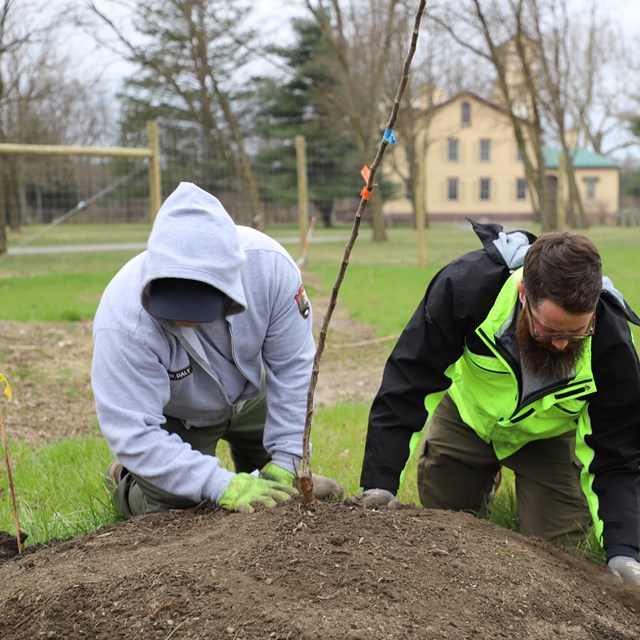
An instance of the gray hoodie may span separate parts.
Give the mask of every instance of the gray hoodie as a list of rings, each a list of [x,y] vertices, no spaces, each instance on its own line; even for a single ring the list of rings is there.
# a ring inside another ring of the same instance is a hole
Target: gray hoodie
[[[105,290],[94,320],[94,344],[92,384],[100,427],[112,451],[126,468],[166,491],[199,502],[206,499],[217,501],[235,474],[221,467],[218,459],[196,451],[178,437],[162,429],[166,415],[181,419],[189,429],[219,423],[230,418],[246,401],[259,395],[264,372],[268,409],[263,441],[274,462],[291,471],[300,463],[308,388],[315,350],[311,314],[297,265],[278,243],[258,231],[236,225],[216,198],[191,183],[181,183],[162,205],[152,228],[146,251],[132,259],[116,275]],[[200,280],[220,289],[228,298],[224,317],[191,330],[152,317],[145,309],[150,281],[167,277]],[[201,355],[208,372],[183,347],[178,337],[181,332]]]

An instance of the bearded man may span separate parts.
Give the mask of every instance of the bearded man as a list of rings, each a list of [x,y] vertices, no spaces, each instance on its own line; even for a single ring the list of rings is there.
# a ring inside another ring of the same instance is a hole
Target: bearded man
[[[395,497],[406,462],[420,439],[420,431],[431,417],[418,467],[418,493],[424,507],[483,512],[503,466],[514,470],[520,531],[558,543],[573,545],[587,534],[591,520],[606,551],[609,571],[618,579],[640,587],[640,366],[628,323],[640,324],[640,320],[602,272],[599,251],[589,239],[579,234],[549,233],[538,238],[525,231],[505,233],[500,225],[471,223],[485,248],[464,255],[443,268],[431,281],[424,297],[403,332],[386,363],[380,389],[371,407],[361,479],[363,490],[353,501],[364,506],[398,505]]]

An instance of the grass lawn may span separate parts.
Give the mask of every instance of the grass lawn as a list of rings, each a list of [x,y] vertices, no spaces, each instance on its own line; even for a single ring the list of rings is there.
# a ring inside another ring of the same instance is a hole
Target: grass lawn
[[[447,262],[466,251],[481,247],[469,225],[465,224],[434,224],[426,233],[427,267],[417,267],[416,234],[409,228],[390,228],[388,243],[372,243],[369,228],[361,228],[337,302],[355,319],[375,326],[380,337],[399,333],[419,302],[431,277]],[[111,456],[102,438],[72,439],[35,448],[13,441],[10,446],[17,468],[15,479],[19,492],[23,528],[29,532],[31,543],[93,529],[117,520],[95,468],[103,469]],[[0,260],[0,319],[15,321],[74,321],[92,318],[104,288],[116,271],[139,250],[125,250],[3,256]],[[316,472],[341,478],[349,495],[357,492],[368,406],[360,404],[343,404],[317,410],[314,416],[314,438],[323,440],[313,464]],[[600,248],[605,270],[633,307],[640,311],[639,247],[640,227],[598,227],[586,232]],[[44,233],[38,228],[28,228],[9,237],[10,247],[98,243],[145,242],[148,232],[148,225],[69,225],[61,225]],[[312,242],[305,272],[311,299],[319,286],[326,296],[335,282],[350,226],[329,230],[317,229]],[[14,531],[5,473],[0,475],[0,529]],[[414,477],[409,470],[399,496],[404,502],[417,502]],[[505,525],[513,515],[509,495],[504,491],[505,516],[495,516]],[[268,229],[272,236],[296,239],[296,229]],[[292,240],[285,245],[295,259],[300,255],[300,242]],[[222,450],[219,456],[228,463],[228,452]],[[633,328],[635,338],[640,339],[640,330]],[[31,244],[28,238],[38,235]]]

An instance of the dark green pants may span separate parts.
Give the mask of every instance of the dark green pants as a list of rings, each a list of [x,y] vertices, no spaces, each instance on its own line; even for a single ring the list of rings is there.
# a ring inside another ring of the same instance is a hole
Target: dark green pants
[[[575,544],[585,536],[591,521],[585,497],[580,487],[580,466],[575,456],[575,433],[570,433],[557,437],[531,442],[506,459],[499,461],[492,447],[481,439],[461,418],[455,404],[446,394],[434,413],[426,435],[424,451],[418,463],[418,489],[421,502],[427,508],[461,510],[482,513],[493,484],[494,477],[501,465],[514,470],[519,524],[522,533],[539,537],[562,544]]]
[[[233,418],[222,423],[204,427],[194,427],[186,429],[181,421],[168,416],[163,429],[178,435],[194,449],[208,455],[215,456],[218,442],[223,440],[229,443],[236,472],[250,472],[263,466],[271,460],[263,445],[263,435],[266,416],[266,398],[264,394],[258,398],[247,402]],[[130,472],[126,472],[115,491],[113,500],[123,516],[128,517],[179,508],[190,508],[196,506],[192,501],[169,493],[155,486],[145,479]]]

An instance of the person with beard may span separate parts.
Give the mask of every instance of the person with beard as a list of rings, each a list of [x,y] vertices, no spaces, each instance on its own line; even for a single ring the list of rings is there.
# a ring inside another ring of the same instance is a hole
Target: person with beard
[[[525,231],[505,233],[500,225],[471,223],[485,248],[462,255],[437,273],[386,362],[381,385],[371,407],[360,483],[363,490],[351,500],[364,507],[399,507],[395,498],[407,460],[421,439],[420,431],[431,417],[418,465],[418,492],[424,507],[483,513],[505,466],[514,472],[520,531],[561,544],[573,545],[586,536],[591,520],[606,552],[608,570],[617,580],[640,586],[640,366],[628,323],[640,324],[640,320],[608,278],[602,276],[601,258],[595,245],[582,234],[552,233],[536,237]]]

